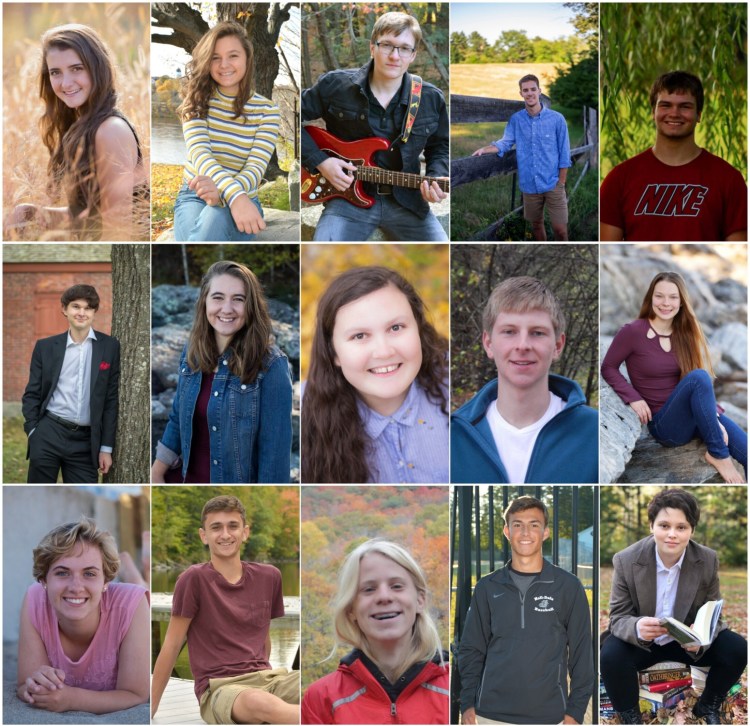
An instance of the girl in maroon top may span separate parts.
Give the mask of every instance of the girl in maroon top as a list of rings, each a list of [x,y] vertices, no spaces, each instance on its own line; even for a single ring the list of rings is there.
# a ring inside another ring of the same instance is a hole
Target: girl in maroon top
[[[642,303],[638,319],[624,326],[616,335],[602,363],[602,375],[624,402],[633,409],[642,424],[647,424],[650,432],[661,445],[673,447],[686,444],[697,435],[707,446],[705,458],[728,483],[742,483],[746,480],[734,466],[733,457],[747,470],[747,435],[716,403],[712,380],[714,375],[705,337],[694,313],[683,278],[675,272],[660,272],[652,281]],[[618,369],[622,362],[626,363],[630,384]]]

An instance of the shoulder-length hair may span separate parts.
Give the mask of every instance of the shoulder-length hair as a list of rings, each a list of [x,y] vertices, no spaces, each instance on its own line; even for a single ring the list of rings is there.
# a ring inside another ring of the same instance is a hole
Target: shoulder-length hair
[[[48,193],[57,195],[61,186],[65,194],[74,220],[84,210],[96,210],[99,205],[99,188],[95,167],[95,134],[101,123],[114,113],[117,103],[114,66],[107,46],[92,28],[80,24],[68,24],[52,28],[42,35],[42,60],[39,80],[40,96],[45,104],[45,112],[39,122],[43,143],[50,152]],[[91,90],[84,104],[76,109],[69,108],[55,93],[51,84],[47,56],[50,49],[73,50],[78,56],[91,78]]]
[[[194,320],[188,343],[187,362],[192,369],[207,373],[214,371],[220,355],[215,336],[206,314],[206,303],[213,278],[222,275],[230,275],[242,281],[246,291],[245,312],[245,325],[233,335],[228,347],[232,349],[228,362],[231,372],[245,383],[253,382],[263,367],[264,358],[269,348],[272,331],[271,321],[261,283],[250,269],[243,264],[231,261],[218,261],[211,266],[202,278],[200,292],[196,303]]]
[[[711,364],[707,341],[693,309],[684,279],[679,273],[666,271],[657,274],[653,279],[643,300],[638,318],[652,320],[656,317],[653,308],[653,295],[656,284],[663,280],[677,285],[680,297],[680,308],[673,320],[671,339],[680,370],[681,378],[691,371],[697,369],[702,368],[706,370],[713,376],[714,372]]]
[[[233,21],[224,21],[219,23],[203,35],[193,50],[192,59],[186,66],[186,74],[187,82],[183,90],[183,102],[178,108],[178,113],[182,121],[207,117],[209,100],[217,84],[211,77],[210,70],[216,43],[221,37],[236,36],[246,52],[246,72],[240,83],[233,105],[236,119],[241,116],[246,103],[255,92],[254,55],[252,45],[243,26]]]
[[[436,625],[429,611],[429,592],[425,576],[421,568],[413,557],[403,546],[383,538],[375,538],[362,543],[347,556],[339,573],[337,591],[333,601],[333,614],[335,633],[334,654],[337,647],[345,644],[361,650],[372,660],[376,661],[366,637],[350,615],[358,591],[360,563],[364,556],[373,553],[381,554],[407,570],[418,592],[422,595],[424,602],[422,612],[417,614],[412,631],[411,641],[407,657],[397,670],[399,676],[416,663],[430,660],[438,654],[442,660],[442,646]]]
[[[444,387],[447,374],[447,340],[439,334],[426,317],[424,303],[412,285],[396,271],[382,266],[367,266],[349,269],[333,280],[319,301],[309,370],[302,409],[302,481],[310,483],[364,483],[370,479],[366,460],[367,438],[358,410],[356,390],[345,378],[335,362],[336,355],[332,339],[337,313],[342,306],[390,285],[402,292],[408,300],[418,327],[421,343],[422,363],[416,379],[431,400],[439,404],[447,416],[447,401]]]
[[[114,579],[119,569],[120,561],[117,547],[113,537],[109,532],[97,528],[96,524],[91,518],[81,517],[80,521],[63,524],[48,532],[33,551],[33,577],[39,582],[44,581],[54,562],[73,551],[78,545],[87,544],[93,547],[98,547],[101,551],[102,557],[104,581],[109,582]]]

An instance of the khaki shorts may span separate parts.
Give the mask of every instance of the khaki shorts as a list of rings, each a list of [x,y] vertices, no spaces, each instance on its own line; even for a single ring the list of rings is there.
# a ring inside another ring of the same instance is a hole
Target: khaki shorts
[[[568,202],[564,186],[557,185],[553,190],[540,194],[523,194],[524,219],[532,223],[543,219],[545,205],[549,212],[550,222],[554,225],[568,224]]]
[[[290,704],[300,704],[300,671],[288,671],[285,667],[276,669],[259,671],[228,678],[209,679],[209,686],[202,695],[200,701],[200,715],[207,724],[234,724],[232,717],[232,708],[235,700],[243,690],[256,689],[271,693]]]

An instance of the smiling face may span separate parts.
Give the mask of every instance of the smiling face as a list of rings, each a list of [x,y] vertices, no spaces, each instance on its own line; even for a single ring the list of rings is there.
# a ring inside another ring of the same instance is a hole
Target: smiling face
[[[47,53],[46,58],[50,82],[53,92],[70,108],[77,109],[84,105],[90,96],[92,89],[92,81],[91,76],[76,51],[70,48],[51,47]]]
[[[398,410],[405,399],[409,388],[419,372],[422,362],[420,333],[412,309],[406,296],[394,286],[388,285],[339,308],[337,312],[332,337],[336,365],[340,367],[342,375],[355,389],[368,406],[382,415],[390,415]]]
[[[59,621],[98,622],[100,601],[105,585],[101,548],[79,541],[72,550],[54,561],[47,572],[44,582],[49,602],[56,612]]]
[[[384,555],[377,552],[370,552],[360,559],[358,589],[349,614],[350,619],[357,624],[373,650],[403,647],[409,643],[417,615],[424,609],[424,596],[417,589],[409,572],[403,567]]]
[[[244,281],[230,274],[221,274],[213,277],[210,282],[206,302],[206,313],[208,321],[214,330],[219,350],[223,351],[235,333],[241,330],[246,323],[246,307],[247,293]]]
[[[653,113],[657,134],[665,138],[676,139],[681,139],[693,136],[697,124],[701,116],[697,109],[697,102],[692,93],[684,92],[663,92],[658,94]]]
[[[544,514],[541,509],[531,508],[509,514],[509,520],[504,527],[503,531],[510,544],[513,554],[519,557],[530,557],[541,556],[543,542],[549,537],[549,530],[544,523]]]
[[[562,333],[556,336],[550,314],[541,310],[533,310],[526,312],[500,312],[490,333],[483,332],[483,344],[488,357],[494,361],[497,368],[500,387],[506,386],[526,390],[548,386],[547,378],[553,361],[559,357],[564,347],[565,337]]]
[[[520,93],[528,109],[534,109],[539,103],[540,90],[534,81],[524,81],[520,87]]]
[[[243,523],[243,519],[239,512],[233,511],[220,511],[207,513],[204,526],[199,529],[199,534],[203,544],[207,545],[212,559],[217,558],[222,560],[233,559],[239,560],[242,546],[249,536],[249,526]]]
[[[693,530],[683,511],[677,508],[664,508],[658,512],[651,526],[651,530],[655,538],[657,550],[662,561],[666,566],[670,567],[678,561],[687,547],[692,535]]]
[[[673,320],[680,310],[681,303],[679,289],[675,283],[665,280],[660,280],[654,287],[652,298],[652,305],[653,317],[671,326]]]
[[[93,323],[95,311],[84,298],[71,301],[67,306],[62,306],[62,314],[68,320],[71,330],[80,334],[86,336]]]
[[[228,35],[218,39],[215,44],[210,66],[210,76],[217,84],[222,92],[228,95],[236,95],[247,70],[247,56],[241,41],[234,35]]]
[[[394,47],[388,55],[380,46],[370,43],[371,56],[374,62],[373,76],[375,80],[400,79],[407,71],[416,54],[416,49],[402,57],[400,53],[396,48],[405,48],[414,49],[416,45],[415,37],[410,30],[405,30],[397,36],[392,33],[380,35],[375,42],[383,44],[389,44]]]

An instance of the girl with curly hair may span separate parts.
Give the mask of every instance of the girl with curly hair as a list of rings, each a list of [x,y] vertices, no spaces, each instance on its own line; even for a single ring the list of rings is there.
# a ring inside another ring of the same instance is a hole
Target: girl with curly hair
[[[424,303],[412,285],[397,272],[386,267],[372,266],[350,269],[333,280],[319,302],[309,370],[302,409],[302,481],[310,483],[440,483],[448,481],[447,342],[427,319]]]
[[[16,206],[6,223],[6,230],[21,229],[33,221],[43,230],[69,228],[72,238],[84,240],[120,240],[149,239],[148,179],[138,138],[133,126],[117,107],[118,96],[115,87],[115,73],[110,51],[94,30],[84,25],[68,24],[50,29],[42,36],[42,64],[39,78],[40,96],[45,104],[45,112],[40,121],[42,140],[50,154],[48,166],[48,192],[54,198],[64,195],[67,206],[45,206],[27,203]]]
[[[727,483],[742,483],[746,480],[733,464],[733,457],[747,470],[747,434],[717,405],[713,384],[713,371],[706,339],[693,309],[684,279],[677,272],[660,272],[653,278],[645,296],[637,319],[623,326],[612,341],[601,367],[602,376],[624,402],[632,408],[641,424],[646,424],[650,433],[661,445],[669,447],[684,445],[695,437],[701,438],[707,447],[705,458]],[[629,382],[618,369],[624,361],[628,369]]]
[[[188,160],[184,170],[183,183],[175,204],[175,236],[177,241],[249,241],[266,227],[257,191],[275,148],[280,119],[279,109],[270,101],[254,92],[254,73],[253,50],[244,28],[236,22],[225,21],[219,23],[205,34],[197,44],[186,70],[187,81],[183,102],[178,110],[182,120]]]

